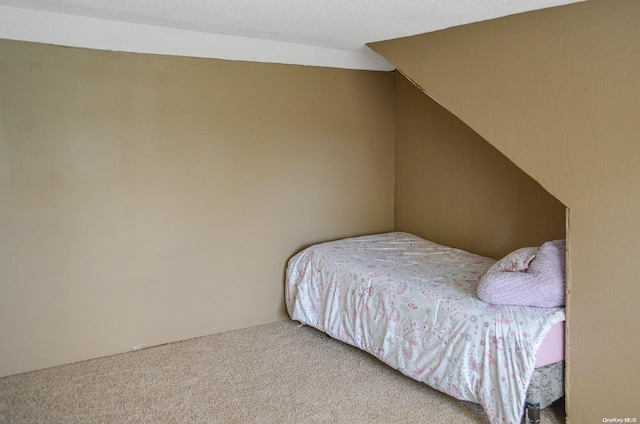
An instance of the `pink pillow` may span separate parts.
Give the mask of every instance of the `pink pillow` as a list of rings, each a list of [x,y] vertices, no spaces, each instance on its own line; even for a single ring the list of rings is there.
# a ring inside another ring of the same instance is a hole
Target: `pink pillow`
[[[497,271],[485,273],[481,278],[477,288],[477,294],[480,299],[490,304],[524,305],[542,307],[556,307],[565,305],[566,270],[565,272],[566,249],[564,240],[557,240],[544,243],[540,248],[525,272]]]

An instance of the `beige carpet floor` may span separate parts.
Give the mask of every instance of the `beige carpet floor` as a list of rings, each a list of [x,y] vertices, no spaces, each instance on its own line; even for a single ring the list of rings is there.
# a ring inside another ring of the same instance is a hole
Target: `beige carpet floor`
[[[390,423],[488,423],[479,405],[456,400],[404,376],[366,353],[328,337],[309,327],[300,327],[293,320],[276,323],[194,339],[133,352],[41,370],[0,379],[0,423],[66,423]],[[563,405],[555,405],[543,411],[542,424],[564,423]]]

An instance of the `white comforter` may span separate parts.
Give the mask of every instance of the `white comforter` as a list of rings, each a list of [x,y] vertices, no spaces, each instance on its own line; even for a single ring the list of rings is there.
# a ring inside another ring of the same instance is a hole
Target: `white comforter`
[[[495,261],[491,259],[433,243],[409,234],[396,232],[348,239],[311,246],[291,258],[287,268],[286,305],[291,318],[321,330],[331,336],[368,352],[410,377],[457,398],[481,404],[492,423],[519,423],[538,348],[549,329],[564,318],[564,309],[490,305],[476,298],[476,288],[479,278]]]

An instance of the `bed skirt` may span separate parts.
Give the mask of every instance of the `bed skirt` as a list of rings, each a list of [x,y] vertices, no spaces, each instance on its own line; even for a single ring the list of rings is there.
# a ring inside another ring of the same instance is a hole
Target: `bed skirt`
[[[535,369],[532,375],[526,397],[528,403],[539,403],[541,408],[545,408],[564,395],[564,361],[559,362]]]

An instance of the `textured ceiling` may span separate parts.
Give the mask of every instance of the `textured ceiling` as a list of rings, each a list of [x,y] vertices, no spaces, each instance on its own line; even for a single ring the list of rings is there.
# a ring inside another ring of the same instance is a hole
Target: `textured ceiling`
[[[224,53],[216,55],[213,45],[232,43],[235,37],[242,41],[235,49],[246,47],[249,39],[255,40],[257,47],[249,48],[246,57],[232,57],[236,59],[261,61],[261,56],[269,57],[265,49],[274,48],[283,50],[274,61],[307,64],[303,54],[303,47],[311,47],[305,54],[348,58],[348,54],[357,54],[360,61],[372,60],[370,68],[374,69],[382,63],[366,45],[367,43],[423,33],[527,11],[573,3],[581,0],[275,0],[266,1],[245,0],[0,0],[0,37],[78,46],[119,50],[140,51],[143,47],[134,47],[144,37],[157,38],[158,48],[151,48],[153,53],[162,53],[160,44],[167,44],[165,37],[172,39],[173,48],[164,54],[180,54],[178,44],[202,44],[202,52],[198,53],[187,47],[183,55],[227,58]],[[111,38],[102,46],[96,33],[103,33],[102,37]],[[287,49],[291,51],[291,60],[280,58]],[[132,49],[126,49],[127,36],[131,39]],[[98,46],[87,45],[95,38]],[[86,34],[93,29],[95,34]],[[173,39],[168,29],[173,30]]]

